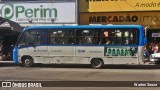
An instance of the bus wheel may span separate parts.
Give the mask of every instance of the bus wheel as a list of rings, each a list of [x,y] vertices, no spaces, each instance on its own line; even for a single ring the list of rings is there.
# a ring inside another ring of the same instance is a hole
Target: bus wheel
[[[30,67],[33,66],[33,59],[30,57],[26,57],[22,58],[22,66],[26,67]]]
[[[97,69],[103,67],[104,63],[102,59],[98,58],[95,58],[91,60],[91,65],[92,67]]]

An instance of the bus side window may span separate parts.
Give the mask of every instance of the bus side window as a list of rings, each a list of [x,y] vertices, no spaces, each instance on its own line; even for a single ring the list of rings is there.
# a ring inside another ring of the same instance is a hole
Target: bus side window
[[[42,31],[40,35],[40,44],[47,44],[47,32],[46,31]]]
[[[130,34],[129,36],[129,31],[127,30],[128,31],[124,31],[124,38],[121,40],[123,40],[123,44],[127,45],[130,44],[130,39],[129,41]]]
[[[31,35],[31,31],[27,31],[26,33],[25,31],[19,43],[20,47],[22,45],[31,45],[32,43],[32,46],[35,42],[35,40],[33,39],[35,39],[33,35],[32,33]]]
[[[18,46],[21,46],[26,45],[25,38],[25,33],[20,39]]]
[[[39,35],[38,37],[35,33],[35,31],[25,31],[27,32],[23,32],[25,33],[23,34],[19,43],[20,46],[25,45],[33,45],[38,43],[38,39]]]
[[[111,31],[109,30],[105,30],[103,33],[103,44],[113,44],[113,38],[111,34]],[[112,38],[112,39],[111,40],[111,38]]]
[[[74,40],[75,36],[74,38],[75,33],[74,35],[74,30],[66,30],[68,29],[64,30],[62,29],[60,30],[53,30],[52,32],[52,29],[49,33],[49,43],[52,44],[74,44]]]
[[[101,30],[97,29],[96,29],[94,33],[94,44],[101,44]]]
[[[132,31],[131,29],[130,36],[130,44],[132,44],[137,45],[138,43],[138,38],[136,38],[140,36],[138,36],[139,34],[139,33],[137,29],[133,29]]]
[[[76,33],[76,40],[77,42],[75,43],[80,44],[93,44],[93,31],[91,30],[85,29],[83,30],[82,28],[81,30],[77,30]]]
[[[35,31],[31,31],[31,33],[30,33],[28,42],[30,42],[27,44],[32,45],[42,45],[47,44],[47,32],[46,31],[38,30],[33,30]]]
[[[61,33],[61,32],[57,30],[52,30],[54,31],[49,31],[49,43],[52,44],[60,44],[60,42],[61,36],[58,34]]]
[[[114,39],[115,43],[113,44],[121,45],[122,43],[122,30],[118,30],[120,29],[116,30],[115,29],[115,34]]]
[[[82,30],[76,30],[76,44],[82,44],[82,37],[83,35]]]
[[[68,44],[75,44],[75,30],[69,30],[68,33],[69,31],[68,38]]]

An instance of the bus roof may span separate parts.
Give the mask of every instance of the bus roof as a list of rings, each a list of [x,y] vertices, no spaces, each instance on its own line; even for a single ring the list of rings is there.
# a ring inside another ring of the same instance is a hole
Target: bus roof
[[[64,29],[75,28],[79,29],[77,28],[142,28],[142,26],[140,25],[79,25],[75,26],[32,26],[24,29],[26,30],[39,29],[55,29],[53,28],[59,29],[57,28],[61,29]]]

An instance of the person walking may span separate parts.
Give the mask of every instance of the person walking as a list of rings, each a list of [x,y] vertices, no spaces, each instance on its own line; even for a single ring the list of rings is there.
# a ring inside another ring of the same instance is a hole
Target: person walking
[[[153,50],[154,53],[158,53],[159,47],[158,49],[158,44],[155,44],[152,50]]]

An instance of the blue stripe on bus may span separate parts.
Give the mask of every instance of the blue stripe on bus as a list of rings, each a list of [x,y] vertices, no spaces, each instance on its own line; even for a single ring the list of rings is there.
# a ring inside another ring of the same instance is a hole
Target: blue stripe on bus
[[[14,63],[17,64],[18,62],[18,49],[16,45],[13,50],[13,54],[14,52],[13,57]]]
[[[98,29],[103,28],[105,29],[110,28],[137,28],[142,29],[142,26],[140,25],[108,25],[96,26],[82,25],[80,26],[32,26],[25,29],[23,30],[27,30],[38,29],[75,29],[73,28],[77,29],[75,28],[79,29],[84,28],[90,28],[92,29],[95,28],[93,29],[100,28]]]

